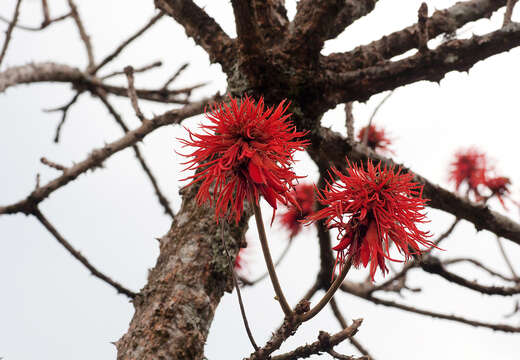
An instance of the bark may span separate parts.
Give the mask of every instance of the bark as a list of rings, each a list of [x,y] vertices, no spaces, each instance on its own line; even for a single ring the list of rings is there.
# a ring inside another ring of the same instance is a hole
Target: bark
[[[117,343],[118,359],[201,359],[206,338],[217,306],[225,291],[231,291],[232,287],[228,262],[221,240],[221,226],[216,224],[213,209],[196,204],[195,195],[198,188],[193,186],[183,194],[183,204],[175,219],[169,232],[160,241],[160,255],[155,266],[149,273],[147,285],[143,288],[134,301],[135,313],[128,331]],[[230,253],[235,257],[246,229],[246,216],[238,226],[231,226],[229,233],[224,236]]]

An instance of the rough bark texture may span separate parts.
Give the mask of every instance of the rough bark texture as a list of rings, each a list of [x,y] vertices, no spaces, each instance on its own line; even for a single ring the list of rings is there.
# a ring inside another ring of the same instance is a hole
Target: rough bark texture
[[[170,232],[160,239],[160,255],[154,268],[150,271],[147,284],[134,301],[135,313],[128,332],[117,342],[118,359],[202,359],[205,341],[217,306],[224,292],[232,290],[228,262],[221,240],[221,226],[216,224],[214,214],[210,208],[198,206],[194,197],[197,187],[192,187],[184,194],[182,206],[173,223]],[[229,235],[225,233],[224,238],[233,257],[236,255],[246,228],[245,222],[231,227]]]

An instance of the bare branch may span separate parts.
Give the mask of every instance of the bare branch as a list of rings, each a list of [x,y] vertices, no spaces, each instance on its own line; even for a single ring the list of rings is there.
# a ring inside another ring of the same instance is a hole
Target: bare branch
[[[301,346],[290,352],[272,357],[272,360],[290,360],[308,357],[315,354],[318,355],[322,352],[327,352],[333,349],[333,347],[339,344],[345,340],[355,335],[362,323],[363,319],[358,319],[353,321],[352,325],[337,333],[331,336],[328,333],[321,331],[317,341],[307,345]],[[366,360],[366,356],[361,358]]]
[[[48,5],[47,0],[42,0],[42,6],[43,18],[42,25],[40,26],[44,27],[48,25],[51,21],[49,9]]]
[[[505,324],[497,324],[487,323],[476,320],[471,320],[460,316],[444,314],[426,310],[388,300],[386,300],[372,296],[362,292],[346,283],[342,283],[341,290],[379,305],[384,305],[384,306],[397,308],[405,311],[441,319],[453,321],[476,327],[483,327],[498,331],[514,333],[520,332],[520,327],[516,327]]]
[[[126,288],[103,273],[97,269],[78,251],[62,236],[40,211],[36,206],[31,210],[31,214],[35,216],[38,220],[56,239],[67,251],[90,271],[92,275],[98,278],[111,286],[117,290],[117,292],[123,294],[132,299],[138,295],[136,293]]]
[[[257,24],[254,18],[254,10],[251,0],[231,0],[234,13],[237,33],[239,44],[240,53],[242,57],[241,61],[247,63],[251,62],[253,63],[259,60],[261,53],[262,43]]]
[[[124,71],[127,77],[128,83],[128,97],[130,98],[132,106],[137,116],[143,123],[146,119],[140,109],[138,104],[136,91],[134,86],[134,82],[133,69],[131,66],[126,66],[128,67],[125,67]]]
[[[380,101],[374,109],[369,119],[368,123],[367,128],[370,128],[376,115],[379,110],[388,99],[393,95],[394,91],[395,90],[392,90]],[[363,138],[362,143],[366,146],[368,142],[368,135],[370,131],[365,131],[364,134]]]
[[[390,62],[358,70],[342,73],[337,73],[332,69],[327,69],[328,76],[324,76],[320,82],[330,87],[330,96],[335,99],[336,104],[355,100],[364,101],[372,95],[382,91],[395,89],[400,86],[423,80],[439,82],[449,71],[467,71],[476,63],[491,56],[507,51],[520,45],[520,24],[512,23],[501,29],[482,36],[475,36],[466,40],[453,40],[445,43],[425,54],[418,54],[399,61]]]
[[[44,29],[50,25],[61,21],[71,16],[71,13],[68,13],[50,20],[47,24],[44,19],[44,21],[41,25],[37,27],[33,27],[24,25],[16,24],[15,27],[22,30],[29,31],[39,31]],[[10,21],[2,16],[0,16],[0,21],[10,24]]]
[[[79,31],[80,37],[85,47],[87,53],[88,61],[88,70],[91,71],[95,68],[95,62],[94,58],[93,49],[89,36],[86,31],[76,6],[73,0],[67,0],[71,11],[71,15],[73,18]]]
[[[251,0],[254,8],[254,13],[257,26],[263,37],[264,43],[271,44],[283,37],[286,33],[289,22],[285,6],[285,0]]]
[[[207,14],[204,10],[199,7],[191,0],[155,0],[155,5],[173,18],[184,27],[186,34],[190,37],[209,54],[210,61],[220,63],[223,67],[224,71],[229,70],[234,62],[234,43],[216,22],[216,21]]]
[[[159,187],[158,183],[149,166],[146,162],[137,144],[132,145],[135,155],[137,159],[151,183],[160,204],[164,208],[164,212],[169,215],[173,219],[174,217],[174,213],[172,209],[168,200]],[[130,130],[120,115],[111,104],[108,100],[107,96],[100,91],[98,91],[96,95],[98,96],[114,119],[119,126],[120,126],[126,135]]]
[[[60,107],[52,109],[47,109],[43,111],[48,112],[62,111],[62,116],[60,121],[56,129],[54,140],[55,143],[58,143],[60,138],[62,126],[63,126],[67,118],[68,112],[74,103],[75,104],[78,99],[82,93],[81,91],[78,91],[72,99],[66,104]]]
[[[353,102],[349,102],[345,104],[346,125],[347,135],[347,139],[352,140],[350,141],[355,141],[354,124],[354,117],[352,112]]]
[[[511,273],[515,280],[515,281],[519,281],[520,279],[517,274],[505,250],[501,241],[500,237],[497,236],[497,243],[500,251]]]
[[[180,109],[172,110],[146,121],[139,127],[126,133],[123,137],[98,149],[93,150],[87,158],[71,167],[66,170],[62,175],[46,184],[35,190],[25,199],[11,205],[5,206],[0,206],[0,214],[9,214],[20,213],[30,214],[37,205],[56,190],[60,188],[74,180],[80,175],[99,166],[108,158],[114,154],[131,146],[142,140],[147,135],[162,126],[179,123],[186,118],[202,113],[205,107],[221,97],[217,95],[218,96],[210,98],[186,106]]]
[[[338,321],[342,329],[344,329],[348,327],[348,325],[336,302],[335,298],[332,298],[329,304],[330,304],[332,310],[334,315]],[[349,340],[354,347],[363,355],[369,356],[370,360],[375,360],[375,359],[357,339],[353,337],[349,337]]]
[[[349,52],[331,54],[321,60],[327,63],[324,67],[337,69],[335,70],[339,72],[372,66],[385,59],[390,59],[395,56],[402,54],[409,50],[417,47],[417,40],[416,36],[418,29],[418,23],[401,30],[387,35],[380,39],[369,44],[360,46]],[[473,0],[469,1],[461,1],[447,9],[435,11],[433,15],[428,19],[428,38],[432,39],[441,34],[446,33],[451,33],[469,22],[476,21],[484,17],[489,17],[493,12],[506,5],[506,0]]]
[[[463,262],[469,262],[493,276],[499,277],[500,278],[506,281],[516,282],[519,281],[514,279],[516,278],[507,277],[493,270],[481,263],[481,262],[471,258],[452,258],[454,259],[443,260],[442,263],[445,266]]]
[[[61,171],[66,171],[67,169],[66,167],[62,165],[55,162],[53,162],[44,157],[43,156],[40,160],[41,163],[50,167],[51,168]]]
[[[151,69],[162,66],[162,62],[161,61],[157,61],[150,64],[133,70],[134,73],[138,73],[145,72]],[[116,71],[100,77],[101,80],[105,80],[112,77],[119,75],[123,75],[125,74],[124,70],[120,71]]]
[[[344,0],[343,2],[344,4],[342,9],[337,15],[335,21],[328,26],[328,31],[326,35],[326,39],[332,39],[336,37],[342,33],[345,29],[357,20],[373,11],[378,0]]]
[[[518,0],[507,0],[507,4],[506,11],[504,15],[503,26],[506,26],[511,23],[511,19],[514,7],[516,4]]]
[[[92,71],[93,74],[97,73],[104,66],[115,58],[132,42],[139,37],[154,25],[165,13],[161,11],[161,12],[153,17],[141,28],[134,34],[124,41],[111,53],[102,60]]]
[[[420,53],[425,53],[428,49],[428,39],[429,41],[428,34],[428,8],[427,3],[423,2],[420,7],[418,11],[418,30],[417,34],[418,38],[418,49]]]
[[[511,296],[520,293],[520,285],[512,287],[488,286],[481,285],[475,281],[470,281],[445,269],[442,263],[438,258],[431,256],[425,256],[419,263],[422,268],[427,272],[439,275],[448,281],[484,294],[491,295]]]
[[[17,2],[15,8],[13,17],[9,24],[8,29],[7,29],[5,38],[4,43],[0,52],[0,67],[5,56],[10,40],[11,40],[12,32],[18,20],[19,12],[20,5],[22,0],[17,0]]]
[[[174,81],[175,81],[180,74],[189,66],[189,63],[184,63],[184,64],[180,66],[178,70],[165,82],[162,88],[163,90],[167,90],[168,86]]]

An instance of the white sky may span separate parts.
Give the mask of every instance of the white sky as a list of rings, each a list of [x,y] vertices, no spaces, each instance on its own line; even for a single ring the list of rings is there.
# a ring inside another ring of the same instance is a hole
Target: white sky
[[[34,218],[18,215],[0,217],[0,357],[7,359],[115,359],[114,342],[125,332],[134,310],[127,299],[96,278],[66,252]],[[447,167],[456,148],[477,145],[496,161],[497,170],[512,179],[517,200],[520,180],[518,164],[518,94],[520,49],[516,49],[480,63],[467,73],[450,73],[440,84],[423,82],[398,89],[376,116],[376,124],[384,125],[394,139],[395,158],[432,181],[447,186]],[[159,250],[155,238],[165,234],[170,224],[130,148],[106,161],[105,168],[88,173],[55,193],[41,204],[41,209],[62,234],[97,267],[136,292],[146,283],[147,270],[153,266]],[[42,184],[59,175],[38,162],[42,155],[65,166],[84,159],[92,149],[121,137],[121,132],[100,102],[85,93],[71,110],[59,145],[51,142],[60,116],[40,111],[67,103],[73,94],[68,84],[40,84],[10,88],[0,96],[0,205],[10,204],[25,197],[34,188],[36,172],[41,174]],[[518,359],[518,336],[415,315],[375,305],[341,293],[336,298],[347,318],[365,318],[357,337],[378,360],[455,358],[477,360],[495,358],[506,360]],[[207,54],[186,37],[182,28],[169,18],[165,18],[105,69],[105,73],[129,65],[139,67],[160,59],[164,67],[136,76],[137,87],[158,86],[185,61],[191,64],[176,83],[180,87],[209,80],[212,84],[194,93],[194,99],[225,89],[225,78],[218,65],[209,65]],[[438,277],[414,270],[408,283],[424,288],[420,294],[404,293],[405,299],[393,294],[380,296],[444,313],[453,313],[485,321],[520,325],[520,313],[508,320],[502,317],[513,309],[515,299],[487,296],[457,287]],[[94,45],[96,60],[101,59],[155,14],[153,1],[95,0],[77,2]],[[39,33],[16,30],[1,70],[14,65],[50,60],[81,67],[86,66],[84,48],[70,19]],[[414,23],[420,0],[399,1],[380,0],[374,12],[357,22],[335,41],[328,41],[323,53],[347,50]],[[161,129],[144,140],[142,151],[175,209],[179,207],[180,159],[174,152],[185,132],[180,126]],[[240,359],[251,352],[239,315],[235,294],[226,295],[220,304],[205,348],[208,359]],[[286,260],[278,272],[289,299],[294,304],[313,282],[318,268],[318,245],[313,229],[299,236]],[[486,232],[477,233],[472,225],[463,221],[444,245],[443,257],[472,256],[507,274],[507,269],[498,251],[494,236]],[[262,344],[281,321],[281,312],[272,297],[271,285],[266,281],[242,292],[256,341]],[[340,329],[328,307],[284,345],[285,351],[316,339],[319,329],[334,333]],[[228,1],[199,1],[230,35],[235,35],[231,6]],[[21,24],[40,24],[40,0],[25,0],[22,5]],[[501,11],[490,19],[464,26],[465,36],[494,30],[501,24]],[[249,231],[251,277],[264,271],[255,231]],[[356,129],[365,124],[373,108],[382,99],[383,93],[362,104],[355,104]],[[452,216],[430,209],[428,229],[439,234],[451,224]],[[344,115],[342,106],[327,113],[322,123],[344,133]],[[454,271],[488,285],[498,281],[469,266],[457,266]],[[110,97],[132,127],[139,125],[127,99]],[[296,167],[298,173],[316,181],[316,169],[303,153]],[[270,231],[274,254],[284,247],[283,234],[276,223]],[[140,104],[148,116],[172,107],[144,102]],[[514,264],[519,264],[520,248],[506,240],[505,244]],[[16,0],[3,0],[0,9],[2,16],[11,16]],[[50,2],[53,17],[65,13],[65,0]],[[431,9],[449,7],[454,1],[427,1]],[[346,342],[336,349],[347,354],[357,354]],[[185,122],[191,126],[200,122],[200,116]],[[292,0],[288,5],[290,16],[294,14],[295,4]],[[362,278],[366,271],[353,272],[352,278]],[[497,203],[491,203],[495,210],[502,211]],[[518,212],[509,214],[518,221]]]

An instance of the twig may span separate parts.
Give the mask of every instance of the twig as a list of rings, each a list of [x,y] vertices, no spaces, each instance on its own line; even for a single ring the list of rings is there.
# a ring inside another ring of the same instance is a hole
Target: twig
[[[184,63],[184,64],[180,66],[178,70],[165,82],[161,89],[163,90],[167,90],[168,86],[175,80],[176,80],[179,75],[189,66],[189,63]]]
[[[284,313],[287,317],[291,317],[293,313],[290,306],[287,301],[284,295],[277,276],[274,264],[273,263],[268,244],[262,217],[261,210],[258,204],[253,201],[252,200],[251,204],[254,211],[258,232],[266,265],[277,299]]]
[[[318,340],[310,344],[301,346],[290,352],[272,357],[272,360],[290,360],[308,357],[315,354],[319,354],[322,352],[327,352],[333,349],[333,347],[339,344],[346,339],[355,335],[362,323],[363,319],[357,319],[353,321],[352,325],[331,336],[328,333],[321,331],[318,337]],[[362,357],[361,359],[366,359],[366,357]]]
[[[485,271],[491,275],[494,276],[498,277],[506,281],[516,282],[519,281],[514,279],[516,278],[510,278],[503,275],[489,268],[480,262],[474,259],[470,258],[452,258],[454,259],[444,260],[443,259],[442,264],[445,265],[445,266],[463,262],[469,262]]]
[[[516,4],[518,0],[508,0],[506,10],[504,15],[503,26],[506,26],[511,23],[511,19],[514,7]]]
[[[11,40],[12,32],[18,20],[19,14],[19,10],[21,3],[22,0],[18,0],[16,4],[13,17],[10,23],[6,32],[6,35],[2,49],[0,53],[0,66],[5,56],[10,40]]]
[[[138,295],[136,293],[126,288],[120,284],[98,270],[78,251],[72,247],[72,246],[54,227],[40,211],[36,206],[32,211],[32,213],[38,220],[56,239],[68,252],[89,270],[91,274],[108,284],[117,290],[117,292],[123,294],[132,299]]]
[[[420,7],[418,11],[418,34],[417,32],[418,40],[418,49],[420,53],[424,53],[428,51],[428,8],[427,3],[423,2]]]
[[[347,135],[347,139],[353,141],[355,140],[354,127],[354,119],[352,110],[353,106],[353,102],[349,102],[345,104],[346,125]]]
[[[157,61],[145,66],[144,66],[140,68],[137,68],[133,70],[134,74],[144,72],[154,68],[162,66],[162,62],[161,61]],[[119,75],[125,75],[125,71],[123,70],[121,71],[116,71],[100,77],[101,80],[105,80],[112,77]]]
[[[132,106],[136,114],[136,115],[141,121],[142,122],[146,121],[146,119],[140,109],[138,104],[136,91],[134,86],[134,82],[133,69],[131,66],[124,67],[124,71],[127,77],[128,83],[128,95],[131,101]]]
[[[391,90],[378,104],[374,109],[369,119],[369,121],[367,127],[366,126],[367,131],[365,131],[362,141],[362,143],[366,146],[368,142],[368,138],[370,126],[371,126],[375,117],[375,116],[384,103],[392,96],[395,90]]]
[[[37,173],[36,176],[35,186],[35,190],[39,188],[40,186],[40,173]]]
[[[221,233],[221,238],[227,257],[230,271],[232,275],[233,283],[236,290],[237,295],[241,314],[246,331],[248,338],[256,352],[259,348],[255,341],[249,326],[240,290],[238,284],[236,275],[234,269],[233,262],[231,261],[231,257],[228,251],[227,246],[225,242],[224,231],[224,220],[222,220]]]
[[[165,213],[169,215],[173,219],[174,217],[174,213],[170,206],[168,199],[164,195],[161,190],[156,179],[151,170],[149,166],[146,162],[137,144],[132,145],[135,155],[137,159],[151,183],[160,204],[164,209]],[[130,130],[119,114],[108,100],[107,96],[100,91],[99,90],[96,94],[100,99],[103,103],[118,125],[121,127],[125,134],[129,132]]]
[[[121,53],[124,49],[127,46],[136,39],[153,26],[165,13],[161,11],[161,12],[153,17],[140,29],[137,32],[122,43],[110,54],[103,59],[92,71],[93,74],[97,73],[101,68],[111,61]]]
[[[22,30],[29,31],[39,31],[44,29],[50,25],[50,24],[58,22],[63,20],[71,16],[71,12],[68,13],[60,16],[50,20],[48,23],[43,24],[43,22],[40,26],[36,27],[33,27],[24,25],[16,24],[15,27]],[[0,21],[4,22],[9,24],[11,22],[9,20],[2,16],[0,16]]]
[[[73,1],[74,0],[67,0],[71,11],[71,15],[75,22],[79,32],[81,40],[83,41],[87,53],[88,61],[88,68],[89,72],[94,69],[95,63],[92,44],[91,43],[90,38],[86,31],[79,14],[77,7]]]
[[[329,306],[330,305],[332,310],[342,329],[348,328],[348,324],[340,310],[334,297],[330,300]],[[368,356],[371,360],[375,360],[373,356],[370,355],[368,351],[357,339],[353,337],[349,337],[349,340],[354,347],[363,355],[364,355]]]
[[[41,163],[50,167],[57,170],[65,172],[67,169],[66,167],[57,163],[51,161],[44,157],[41,157],[40,161]]]
[[[70,108],[78,99],[82,92],[78,91],[72,99],[66,104],[60,107],[52,109],[47,109],[43,111],[48,112],[53,112],[60,111],[62,112],[62,116],[60,121],[56,129],[55,136],[53,142],[58,143],[60,138],[62,126],[63,126],[67,118],[67,115]]]
[[[94,150],[83,160],[70,167],[68,171],[55,179],[35,190],[24,199],[16,203],[5,206],[0,206],[0,214],[10,214],[21,213],[30,214],[33,208],[41,202],[53,192],[74,180],[80,175],[90,170],[100,166],[105,160],[114,154],[135,144],[150,133],[163,126],[179,123],[186,118],[202,113],[205,107],[221,98],[218,93],[216,96],[188,105],[182,108],[168,111],[145,122],[139,127],[126,133],[123,137],[100,148]]]
[[[326,352],[336,359],[341,360],[369,360],[370,358],[366,356],[357,357],[355,358],[352,356],[348,356],[338,353],[332,349],[331,349]]]
[[[266,272],[265,273],[254,280],[249,280],[242,277],[239,277],[239,279],[243,284],[248,286],[252,286],[258,283],[267,277],[270,273]],[[279,265],[283,260],[287,254],[293,242],[292,240],[289,240],[286,245],[286,246],[274,264],[275,267],[278,267]]]
[[[502,243],[500,237],[497,236],[497,243],[500,251],[508,267],[509,268],[514,279],[518,282],[520,279],[517,274],[509,258],[506,253]]]
[[[41,26],[42,28],[46,26],[51,22],[49,9],[48,5],[47,0],[42,0],[42,4],[43,20]]]
[[[511,287],[489,286],[482,285],[475,281],[470,281],[445,269],[442,263],[438,258],[431,256],[426,256],[419,263],[424,270],[430,273],[436,274],[447,280],[456,284],[481,293],[489,295],[494,295],[511,296],[520,293],[520,285]]]
[[[309,311],[300,316],[299,319],[302,322],[308,321],[320,312],[328,303],[342,283],[350,269],[352,264],[352,259],[353,258],[349,257],[346,262],[341,268],[341,272],[319,302]]]

